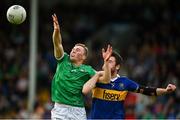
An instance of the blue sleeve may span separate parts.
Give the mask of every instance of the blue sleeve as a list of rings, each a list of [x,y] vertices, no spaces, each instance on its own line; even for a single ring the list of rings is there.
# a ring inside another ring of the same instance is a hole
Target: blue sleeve
[[[127,86],[126,86],[128,91],[134,92],[135,91],[139,88],[139,84],[134,81],[131,80],[127,78],[126,81]]]

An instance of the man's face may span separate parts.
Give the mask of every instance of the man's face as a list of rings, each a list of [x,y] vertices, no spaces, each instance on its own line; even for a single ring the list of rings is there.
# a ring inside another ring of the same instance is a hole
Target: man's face
[[[71,50],[70,55],[70,59],[73,61],[84,61],[86,57],[85,55],[85,51],[83,47],[81,46],[73,46],[75,47]]]
[[[115,57],[111,56],[109,59],[108,64],[109,62],[109,66],[111,70],[111,73],[113,73],[118,70],[118,66],[116,66],[116,61]]]

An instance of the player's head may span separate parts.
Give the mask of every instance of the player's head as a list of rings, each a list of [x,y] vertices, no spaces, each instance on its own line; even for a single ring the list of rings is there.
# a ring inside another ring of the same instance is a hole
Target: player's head
[[[118,71],[119,71],[121,66],[123,62],[123,58],[119,55],[121,54],[119,54],[115,51],[113,51],[111,57],[109,59],[109,66],[111,70],[111,73],[116,73],[114,72],[118,73]]]
[[[74,63],[78,62],[82,63],[87,59],[88,53],[88,49],[84,44],[78,43],[79,44],[75,44],[75,45],[71,51],[70,53],[70,57],[71,61],[76,62]]]

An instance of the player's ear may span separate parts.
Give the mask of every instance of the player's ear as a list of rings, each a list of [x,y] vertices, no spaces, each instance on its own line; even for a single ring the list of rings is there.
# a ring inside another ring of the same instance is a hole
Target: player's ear
[[[120,65],[116,65],[116,70],[119,70],[120,69]]]
[[[83,60],[87,59],[86,58],[83,54]]]
[[[84,55],[82,55],[83,62],[84,61],[85,61],[87,57]]]

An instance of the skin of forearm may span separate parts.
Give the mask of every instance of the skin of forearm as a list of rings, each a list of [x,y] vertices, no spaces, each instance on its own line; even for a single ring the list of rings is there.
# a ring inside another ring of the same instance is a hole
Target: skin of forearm
[[[157,96],[158,96],[162,95],[167,94],[167,90],[163,88],[157,88],[156,90]]]
[[[99,78],[99,80],[104,82],[109,83],[111,78],[111,73],[108,62],[106,61],[104,61],[104,65],[103,66],[104,70],[104,74]]]
[[[95,75],[84,84],[82,91],[83,94],[87,94],[88,93],[95,87],[96,83],[99,78],[99,74],[97,72]]]
[[[174,91],[175,91],[176,87],[175,85],[170,84],[165,88],[159,88],[144,86],[140,85],[136,92],[151,96],[155,96],[153,95],[158,96],[168,94]]]
[[[57,31],[59,30],[54,30],[53,37],[54,53],[55,57],[58,58],[62,56],[63,51],[62,44],[62,40],[60,32]]]
[[[53,43],[55,47],[58,47],[61,43],[62,45],[62,38],[59,30],[54,30],[53,35]]]

